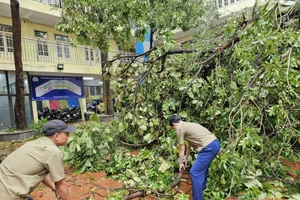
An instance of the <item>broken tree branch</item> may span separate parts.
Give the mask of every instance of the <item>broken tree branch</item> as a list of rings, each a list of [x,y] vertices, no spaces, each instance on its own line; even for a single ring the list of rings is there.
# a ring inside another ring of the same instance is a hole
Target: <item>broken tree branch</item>
[[[145,195],[145,191],[141,190],[142,191],[138,191],[125,196],[124,196],[122,200],[128,200],[139,197],[145,197],[146,193]],[[183,176],[184,172],[184,170],[181,170],[178,174],[175,179],[169,186],[169,187],[173,188],[179,184],[182,176]],[[167,189],[163,189],[165,190],[161,191],[162,193]]]

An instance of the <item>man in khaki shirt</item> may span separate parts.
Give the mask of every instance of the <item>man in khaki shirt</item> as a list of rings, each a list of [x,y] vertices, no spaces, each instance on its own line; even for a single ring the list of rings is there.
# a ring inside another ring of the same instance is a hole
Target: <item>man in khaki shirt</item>
[[[64,181],[65,175],[63,165],[63,158],[62,153],[58,147],[66,144],[70,132],[75,132],[75,126],[69,126],[60,120],[52,120],[45,124],[43,128],[44,137],[42,137],[36,140],[28,142],[10,154],[0,165],[0,200],[19,200],[27,199],[30,193],[42,182],[54,191],[58,199],[69,200],[68,188]]]
[[[208,171],[210,164],[220,149],[220,143],[214,134],[204,127],[196,123],[182,122],[179,115],[174,115],[170,117],[170,126],[176,130],[177,137],[179,144],[179,156],[180,162],[179,171],[185,169],[190,153],[191,146],[199,153],[195,162],[190,170],[190,175],[192,182],[193,200],[203,200],[202,194],[206,187],[207,177]],[[188,143],[185,153],[184,141],[185,139]],[[186,157],[184,159],[184,152]]]

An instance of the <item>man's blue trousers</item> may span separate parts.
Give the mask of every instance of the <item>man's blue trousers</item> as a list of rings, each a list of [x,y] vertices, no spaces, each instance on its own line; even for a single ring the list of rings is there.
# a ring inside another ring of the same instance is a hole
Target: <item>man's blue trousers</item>
[[[190,175],[192,182],[192,184],[193,200],[203,200],[203,198],[202,194],[206,187],[206,186],[208,171],[210,164],[220,149],[220,142],[217,140],[215,140],[201,150],[198,155],[196,160],[193,165],[190,171]]]

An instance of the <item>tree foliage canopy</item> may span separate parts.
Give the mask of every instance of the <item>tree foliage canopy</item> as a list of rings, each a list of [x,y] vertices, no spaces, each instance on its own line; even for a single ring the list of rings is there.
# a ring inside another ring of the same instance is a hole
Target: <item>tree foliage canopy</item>
[[[130,47],[131,38],[134,36],[137,41],[144,41],[145,37],[145,33],[147,33],[150,27],[155,34],[157,40],[161,40],[167,45],[175,44],[174,43],[172,30],[181,28],[186,31],[199,26],[207,20],[206,15],[211,15],[214,4],[212,0],[205,1],[199,0],[171,0],[165,1],[143,0],[127,0],[117,1],[113,0],[101,1],[79,0],[63,0],[61,19],[56,27],[60,31],[73,34],[76,42],[90,44],[103,50],[108,50],[109,46],[109,38],[112,36],[115,41],[122,47]],[[133,31],[134,24],[137,28]]]

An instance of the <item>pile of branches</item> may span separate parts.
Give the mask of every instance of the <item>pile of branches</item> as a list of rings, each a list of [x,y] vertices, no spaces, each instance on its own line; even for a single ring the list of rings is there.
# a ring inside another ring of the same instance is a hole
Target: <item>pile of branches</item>
[[[299,145],[300,132],[299,111],[300,103],[299,66],[300,62],[299,19],[299,2],[290,1],[286,2],[271,1],[263,5],[256,4],[250,14],[243,13],[229,18],[219,26],[208,28],[197,34],[189,41],[181,45],[180,49],[167,50],[155,47],[141,55],[125,56],[132,59],[128,64],[110,65],[123,57],[119,57],[108,62],[107,76],[112,75],[119,79],[111,83],[117,97],[117,105],[121,111],[121,119],[118,124],[119,130],[119,140],[131,146],[153,144],[157,139],[166,135],[169,131],[167,120],[171,114],[178,113],[186,120],[199,122],[215,133],[222,142],[222,149],[217,161],[213,163],[211,173],[223,175],[211,179],[209,183],[215,191],[208,190],[207,194],[220,195],[220,199],[244,191],[243,195],[249,198],[256,198],[260,195],[272,195],[271,189],[264,188],[262,184],[271,184],[275,191],[275,181],[286,184],[286,169],[282,164],[280,159],[289,155],[292,159],[296,159],[293,149],[293,145]],[[293,182],[292,186],[283,186],[292,191],[299,183]],[[147,62],[139,62],[145,56],[149,58]],[[282,195],[287,195],[284,191],[280,191]]]

